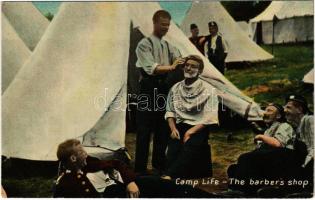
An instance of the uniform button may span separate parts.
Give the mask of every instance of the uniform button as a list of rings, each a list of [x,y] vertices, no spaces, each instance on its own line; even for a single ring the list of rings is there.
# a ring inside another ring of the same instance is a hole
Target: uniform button
[[[81,178],[81,175],[77,175],[77,178]]]
[[[82,181],[82,185],[85,185],[85,181]]]
[[[86,190],[84,191],[88,193],[90,190],[88,189],[84,189]]]

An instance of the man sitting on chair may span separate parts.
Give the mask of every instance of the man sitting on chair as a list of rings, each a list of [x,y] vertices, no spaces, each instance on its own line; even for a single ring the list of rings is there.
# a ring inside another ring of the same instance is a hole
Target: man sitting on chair
[[[174,85],[169,93],[167,100],[167,104],[165,117],[168,122],[171,131],[167,154],[168,163],[168,167],[166,172],[164,178],[174,178],[179,177],[194,178],[211,176],[212,174],[210,147],[208,144],[208,137],[211,125],[216,125],[218,122],[218,98],[215,90],[210,84],[198,78],[202,72],[204,67],[202,59],[196,55],[187,56],[184,66],[184,75],[185,79]]]

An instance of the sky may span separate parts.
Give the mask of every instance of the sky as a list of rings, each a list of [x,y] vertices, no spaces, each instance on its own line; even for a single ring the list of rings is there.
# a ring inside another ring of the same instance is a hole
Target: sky
[[[170,12],[175,23],[180,24],[184,17],[191,4],[191,2],[167,2],[163,1],[165,2],[160,2],[161,7],[166,10]],[[60,7],[61,2],[51,2],[48,1],[44,2],[33,2],[34,5],[44,14],[48,13],[49,12],[55,15],[58,11],[59,5]]]

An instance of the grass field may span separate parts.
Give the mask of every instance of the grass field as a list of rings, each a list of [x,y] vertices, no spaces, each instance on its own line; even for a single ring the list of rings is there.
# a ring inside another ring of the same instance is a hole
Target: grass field
[[[282,104],[284,103],[284,98],[288,93],[297,92],[306,96],[309,102],[313,102],[312,92],[306,89],[301,80],[308,71],[313,68],[313,44],[301,44],[299,45],[276,45],[274,48],[274,59],[265,62],[253,64],[249,67],[244,69],[232,69],[227,71],[226,76],[233,83],[246,94],[254,99],[257,103],[270,102],[276,102]],[[271,53],[271,46],[263,46],[264,49]]]
[[[226,76],[232,82],[246,94],[255,99],[256,103],[273,102],[284,103],[284,97],[288,94],[294,92],[298,92],[307,97],[311,108],[313,108],[313,92],[312,88],[307,87],[300,81],[303,77],[313,66],[313,44],[302,44],[298,45],[278,45],[274,47],[274,51],[275,59],[260,63],[256,63],[247,68],[235,69],[231,69],[227,71]],[[253,139],[253,134],[249,128],[244,128],[233,131],[233,135],[232,140],[227,141],[226,137],[225,130],[218,130],[211,133],[209,141],[212,148],[213,173],[215,178],[222,180],[226,179],[226,170],[229,165],[235,162],[237,158],[241,153],[246,152],[254,148]],[[7,174],[2,174],[2,184],[10,197],[51,197],[52,193],[52,186],[54,178],[37,177],[29,178],[15,178]],[[134,159],[135,134],[129,133],[126,137],[126,145]],[[212,187],[201,187],[205,190],[210,191],[221,191],[226,189],[226,185],[222,184],[221,185]],[[263,46],[267,51],[271,52],[271,46]],[[2,163],[2,170],[4,173],[3,167],[6,165]]]

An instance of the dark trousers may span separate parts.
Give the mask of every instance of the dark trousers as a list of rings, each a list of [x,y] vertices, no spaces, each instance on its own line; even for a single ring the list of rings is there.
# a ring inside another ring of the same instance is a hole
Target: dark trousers
[[[149,153],[149,150],[151,134],[153,134],[153,143],[152,162],[152,166],[156,169],[161,171],[165,169],[166,157],[165,153],[167,145],[168,137],[169,137],[168,132],[169,132],[167,123],[164,118],[164,112],[143,112],[139,111],[137,114],[137,130],[136,145],[135,168],[135,172],[143,172],[147,169],[147,165]]]
[[[168,166],[167,169],[166,174],[174,178],[178,177],[185,178],[196,178],[212,176],[212,171],[211,156],[210,147],[208,141],[209,127],[204,128],[200,132],[193,134],[189,140],[185,143],[183,143],[184,133],[193,126],[181,123],[176,125],[177,128],[180,134],[180,140],[170,138],[168,146],[167,155]]]
[[[141,177],[137,177],[135,181],[140,191],[140,197],[143,198],[210,198],[214,196],[199,189],[194,188],[188,185],[181,185],[173,181],[161,179],[159,177],[149,176],[143,176]],[[103,197],[108,198],[122,198],[126,197],[126,186],[122,184],[108,186],[103,194]]]
[[[250,185],[250,179],[255,180],[263,180],[265,179],[269,181],[274,180],[283,180],[284,185],[279,185],[285,190],[287,181],[292,179],[298,177],[298,173],[296,169],[301,163],[298,162],[295,151],[285,148],[280,148],[270,147],[264,144],[264,146],[251,152],[246,153],[241,155],[238,159],[237,164],[231,165],[228,169],[228,178],[234,178],[245,181],[245,185],[235,184],[230,184],[228,188],[239,190],[251,194],[255,193],[259,188],[269,186],[264,184],[266,183],[255,185]]]
[[[221,59],[215,56],[211,56],[210,58],[209,56],[209,60],[214,67],[218,70],[224,75],[225,69],[225,60],[223,59]]]
[[[314,159],[312,159],[305,167],[301,169],[300,176],[300,180],[306,180],[308,181],[308,185],[304,188],[304,190],[309,192],[312,193],[314,192]]]

